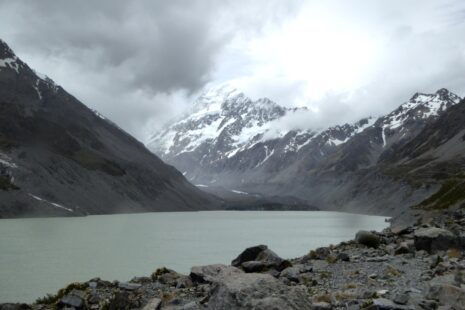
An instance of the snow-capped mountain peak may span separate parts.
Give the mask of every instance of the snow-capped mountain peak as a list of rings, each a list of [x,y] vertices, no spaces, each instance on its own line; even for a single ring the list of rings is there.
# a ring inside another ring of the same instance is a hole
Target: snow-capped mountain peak
[[[252,100],[237,89],[223,87],[206,91],[196,100],[194,112],[171,124],[163,131],[154,136],[148,145],[150,149],[185,173],[190,180],[204,184],[227,182],[219,180],[219,174],[241,174],[248,171],[258,176],[292,166],[295,160],[304,160],[301,164],[310,169],[320,162],[333,156],[345,158],[344,164],[337,166],[349,169],[363,165],[368,166],[375,163],[378,157],[392,145],[408,141],[418,133],[430,119],[436,118],[443,112],[460,101],[459,97],[445,89],[441,89],[432,94],[418,93],[387,115],[378,118],[368,117],[354,123],[335,126],[315,131],[309,122],[308,128],[293,129],[288,126],[296,116],[301,119],[304,113],[309,112],[304,108],[286,108],[266,98]],[[327,166],[336,169],[328,161]]]
[[[231,156],[246,146],[261,140],[270,129],[269,123],[285,115],[288,109],[280,106],[267,98],[262,98],[254,101],[236,89],[227,85],[205,91],[194,103],[192,112],[169,126],[163,131],[152,138],[148,145],[152,150],[161,155],[174,154],[178,155],[182,153],[192,152],[201,147],[217,145],[221,145],[221,152],[220,157],[226,157]]]
[[[4,41],[0,40],[0,71],[4,71],[8,74],[19,75],[24,72],[29,78],[30,86],[34,89],[37,94],[37,98],[40,102],[43,98],[45,92],[50,91],[56,93],[59,87],[52,79],[45,75],[41,74],[34,70],[28,67],[28,65],[15,55],[11,49]]]
[[[1,40],[0,41],[0,70],[9,69],[10,69],[14,70],[17,74],[19,73],[19,69],[24,65],[18,58],[6,43]]]
[[[429,119],[432,118],[436,118],[443,112],[450,107],[460,102],[461,98],[455,94],[446,89],[442,88],[432,94],[418,93],[414,94],[409,100],[405,102],[396,109],[385,116],[381,117],[377,120],[376,125],[381,128],[382,144],[384,148],[389,142],[389,137],[400,136],[402,138],[411,133],[414,127],[418,127]]]
[[[415,120],[438,116],[438,115],[449,107],[458,103],[462,99],[446,89],[442,88],[433,94],[416,93],[411,99],[404,103],[394,111],[385,116],[382,120],[384,127],[389,127],[391,130],[402,126],[410,120]]]

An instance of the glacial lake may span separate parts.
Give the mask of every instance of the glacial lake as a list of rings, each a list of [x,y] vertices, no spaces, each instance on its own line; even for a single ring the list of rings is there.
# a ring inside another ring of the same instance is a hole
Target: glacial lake
[[[358,230],[381,230],[388,226],[384,217],[331,212],[268,211],[209,211],[202,212],[150,213],[92,216],[76,218],[12,219],[0,219],[0,302],[30,302],[48,293],[53,293],[71,282],[86,281],[97,276],[107,280],[129,281],[133,276],[149,276],[156,268],[165,266],[187,275],[191,266],[218,263],[228,264],[245,248],[253,245],[264,244],[284,258],[298,257],[307,254],[309,250],[352,239]]]

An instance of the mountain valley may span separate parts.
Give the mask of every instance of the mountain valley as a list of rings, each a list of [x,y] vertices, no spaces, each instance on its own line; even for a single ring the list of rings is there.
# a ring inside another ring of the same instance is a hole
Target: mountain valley
[[[192,182],[204,190],[223,196],[225,191],[267,195],[294,196],[322,209],[389,215],[396,215],[419,203],[440,189],[444,179],[455,178],[454,168],[461,167],[464,160],[465,144],[462,138],[465,130],[465,119],[461,113],[465,105],[461,98],[446,89],[441,89],[431,94],[417,93],[389,114],[377,118],[367,117],[353,124],[346,124],[319,130],[311,129],[277,130],[275,126],[278,120],[305,112],[305,108],[285,108],[265,98],[254,101],[235,89],[224,86],[207,91],[196,100],[191,111],[153,135],[147,146],[164,160],[178,168]]]

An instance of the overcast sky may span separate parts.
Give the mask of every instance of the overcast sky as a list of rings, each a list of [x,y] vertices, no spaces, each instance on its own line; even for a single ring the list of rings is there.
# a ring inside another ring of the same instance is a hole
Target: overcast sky
[[[444,86],[461,96],[465,96],[465,1],[438,0],[340,1],[204,0],[130,1],[119,0],[97,1],[20,1],[0,0],[0,37],[8,43],[23,60],[36,70],[49,76],[88,106],[97,110],[140,139],[146,140],[148,133],[188,107],[203,88],[228,83],[234,85],[253,98],[266,97],[286,106],[308,106],[313,112],[307,122],[315,128],[338,123],[354,121],[366,115],[377,115],[388,112],[417,92],[432,92]]]

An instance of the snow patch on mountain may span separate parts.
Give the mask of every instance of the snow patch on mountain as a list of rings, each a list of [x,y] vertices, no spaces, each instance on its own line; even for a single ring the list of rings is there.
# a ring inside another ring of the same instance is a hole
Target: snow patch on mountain
[[[226,85],[215,89],[207,90],[196,100],[190,112],[160,133],[153,136],[148,143],[149,147],[159,154],[180,154],[194,151],[205,143],[213,144],[218,143],[224,144],[225,150],[223,156],[231,157],[239,151],[250,147],[259,142],[282,137],[284,132],[275,131],[272,121],[281,117],[290,111],[266,98],[262,98],[255,101],[247,97],[236,89]]]
[[[390,113],[383,117],[380,117],[377,123],[381,130],[382,141],[385,148],[388,143],[388,132],[399,131],[403,131],[408,124],[417,121],[439,116],[444,111],[451,106],[460,102],[461,98],[446,89],[439,89],[436,93],[432,94],[417,93],[409,100]],[[402,137],[406,134],[404,133]]]
[[[231,190],[231,192],[242,195],[249,195],[249,193],[237,190]]]
[[[408,101],[404,103],[398,108],[383,118],[383,128],[395,129],[403,126],[409,118],[426,118],[440,115],[438,114],[452,105],[459,103],[460,99],[461,98],[445,89],[440,89],[434,94],[429,94],[417,93]]]
[[[5,166],[9,168],[18,168],[18,166],[13,162],[9,156],[5,154],[0,152],[0,166]]]
[[[74,210],[69,208],[65,207],[64,206],[57,203],[51,202],[35,195],[31,194],[28,195],[30,196],[36,200],[46,203],[53,206],[53,207],[58,208],[65,210],[69,212],[74,212]]]
[[[16,71],[16,73],[19,73],[19,65],[17,61],[17,57],[16,56],[11,58],[0,59],[0,68],[8,68],[12,69]]]

